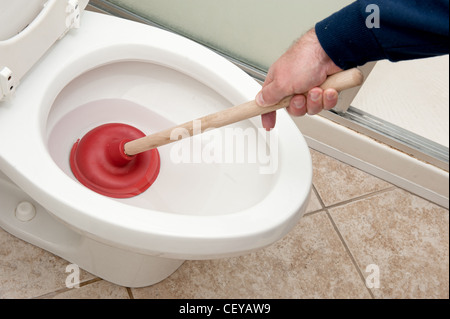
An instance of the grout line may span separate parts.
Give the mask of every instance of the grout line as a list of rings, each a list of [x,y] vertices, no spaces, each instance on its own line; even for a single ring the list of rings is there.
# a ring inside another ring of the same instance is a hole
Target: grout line
[[[305,217],[309,216],[322,212],[326,211],[326,209],[322,208],[320,209],[306,213],[302,216],[302,218]]]
[[[328,206],[324,203],[322,199],[314,185],[313,184],[312,188],[318,199],[320,204],[322,207],[321,208],[304,214],[304,216],[306,216],[314,214],[325,210],[334,208],[345,205],[352,202],[358,201],[372,197],[382,193],[391,191],[399,188],[395,186],[391,186],[387,188],[380,190],[372,192],[346,200],[336,203],[332,204]]]
[[[303,217],[309,216],[320,212],[324,211],[325,207],[325,206],[321,198],[318,193],[317,189],[315,187],[313,183],[312,186],[312,190],[315,194],[318,200],[321,207],[321,208],[318,209],[304,214]]]
[[[82,283],[80,283],[80,288],[96,282],[104,280],[98,277],[95,278],[94,278],[90,280],[88,280]]]
[[[315,194],[318,199],[320,204],[322,207],[322,209],[326,207],[326,206],[323,201],[317,189],[313,183],[312,188]]]
[[[333,204],[329,206],[326,206],[318,192],[316,188],[313,183],[313,190],[317,197],[322,208],[318,210],[305,214],[305,216],[324,211],[328,217],[342,244],[349,257],[365,286],[368,292],[372,299],[376,299],[372,291],[367,286],[365,282],[366,280],[363,273],[351,251],[329,212],[329,209],[364,199],[386,192],[391,191],[397,188],[396,186],[392,186],[385,189],[373,192],[356,197],[348,200]]]
[[[70,288],[64,287],[54,291],[38,296],[30,298],[31,299],[48,299],[56,296],[59,294],[70,291],[71,290],[75,288]],[[82,282],[80,282],[80,286],[78,289],[88,285],[102,280],[102,279],[97,277],[97,278],[90,279],[86,281]]]
[[[66,291],[64,290],[66,289],[59,289],[61,290],[52,291],[54,292],[46,293],[46,294],[34,297],[29,298],[31,299],[50,299],[59,294]]]
[[[347,204],[369,198],[380,194],[398,189],[398,187],[396,186],[391,186],[384,189],[372,192],[346,200],[336,203],[332,204],[328,206],[324,205],[325,209],[330,209],[345,205]]]
[[[373,300],[375,297],[372,292],[367,286],[366,283],[366,279],[359,266],[355,258],[351,252],[343,237],[328,210],[329,209],[325,209],[327,215],[330,221],[346,251],[357,271],[360,277]]]
[[[130,299],[135,299],[133,293],[132,294],[132,289],[128,287],[126,287],[126,289],[128,293]]]

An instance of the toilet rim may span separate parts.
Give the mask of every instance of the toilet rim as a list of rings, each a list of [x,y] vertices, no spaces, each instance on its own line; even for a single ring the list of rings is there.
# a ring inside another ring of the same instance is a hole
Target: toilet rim
[[[286,233],[288,224],[302,216],[299,212],[303,210],[311,189],[312,169],[299,169],[298,160],[302,160],[307,167],[311,167],[309,153],[303,137],[298,132],[293,140],[280,140],[280,156],[283,160],[279,178],[285,182],[273,188],[266,198],[254,206],[237,213],[215,216],[180,215],[135,207],[92,192],[68,176],[54,163],[47,150],[45,131],[45,122],[53,102],[59,92],[72,80],[84,72],[105,64],[126,61],[144,61],[167,66],[202,81],[227,98],[233,96],[241,102],[253,99],[259,87],[249,76],[228,61],[209,50],[188,40],[157,29],[153,33],[164,37],[164,41],[155,42],[131,41],[123,39],[111,40],[109,44],[93,48],[85,48],[64,57],[68,62],[62,67],[48,70],[46,79],[38,83],[41,90],[35,87],[34,96],[41,107],[33,110],[23,125],[18,125],[16,129],[28,127],[33,133],[25,146],[5,155],[9,160],[0,167],[7,167],[6,174],[40,203],[45,203],[45,207],[58,219],[79,231],[98,240],[135,249],[144,252],[154,252],[168,256],[182,254],[219,254],[234,250],[247,250],[269,244]],[[278,116],[280,135],[293,133],[297,128],[285,111],[281,111]],[[38,168],[30,166],[26,157],[31,152],[39,161]],[[302,176],[302,181],[291,177],[298,173]],[[178,47],[188,48],[181,55]],[[298,147],[287,150],[294,142]],[[278,211],[280,203],[285,206],[282,211]],[[231,245],[224,245],[223,240],[228,240]],[[206,248],[202,242],[208,240]],[[153,54],[147,53],[150,48]],[[301,190],[300,194],[292,193]],[[162,243],[161,236],[166,238]]]

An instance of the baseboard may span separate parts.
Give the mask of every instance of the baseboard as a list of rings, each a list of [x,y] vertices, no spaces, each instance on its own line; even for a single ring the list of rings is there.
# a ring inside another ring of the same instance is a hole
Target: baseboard
[[[306,116],[293,118],[311,148],[364,171],[448,209],[449,205],[449,172],[419,160],[387,145],[336,123],[319,115],[314,116]]]

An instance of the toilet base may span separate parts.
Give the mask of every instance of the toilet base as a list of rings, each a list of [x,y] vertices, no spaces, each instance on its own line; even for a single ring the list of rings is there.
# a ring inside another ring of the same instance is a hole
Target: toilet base
[[[118,285],[135,288],[153,285],[167,278],[183,264],[184,260],[164,258],[136,253],[101,243],[78,233],[63,224],[50,215],[47,211],[12,182],[0,171],[0,200],[2,204],[0,208],[0,227],[11,234],[25,241],[50,252],[78,266],[94,275]],[[60,271],[66,272],[66,268]]]

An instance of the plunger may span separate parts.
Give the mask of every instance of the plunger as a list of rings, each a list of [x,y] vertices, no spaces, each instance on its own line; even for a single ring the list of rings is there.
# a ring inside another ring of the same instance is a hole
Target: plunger
[[[160,159],[157,147],[171,143],[178,140],[171,139],[172,132],[176,129],[185,129],[191,136],[197,133],[193,126],[194,120],[163,131],[146,136],[143,132],[129,125],[118,123],[110,123],[99,126],[90,131],[73,145],[70,155],[70,164],[73,174],[83,185],[96,192],[114,198],[129,198],[140,194],[149,188],[157,178],[160,168]],[[285,98],[277,104],[269,107],[260,107],[253,100],[198,119],[203,130],[221,127],[283,108],[288,106],[292,96]],[[363,81],[363,74],[357,69],[351,69],[331,75],[321,86],[322,89],[333,88],[340,91],[361,85]]]

